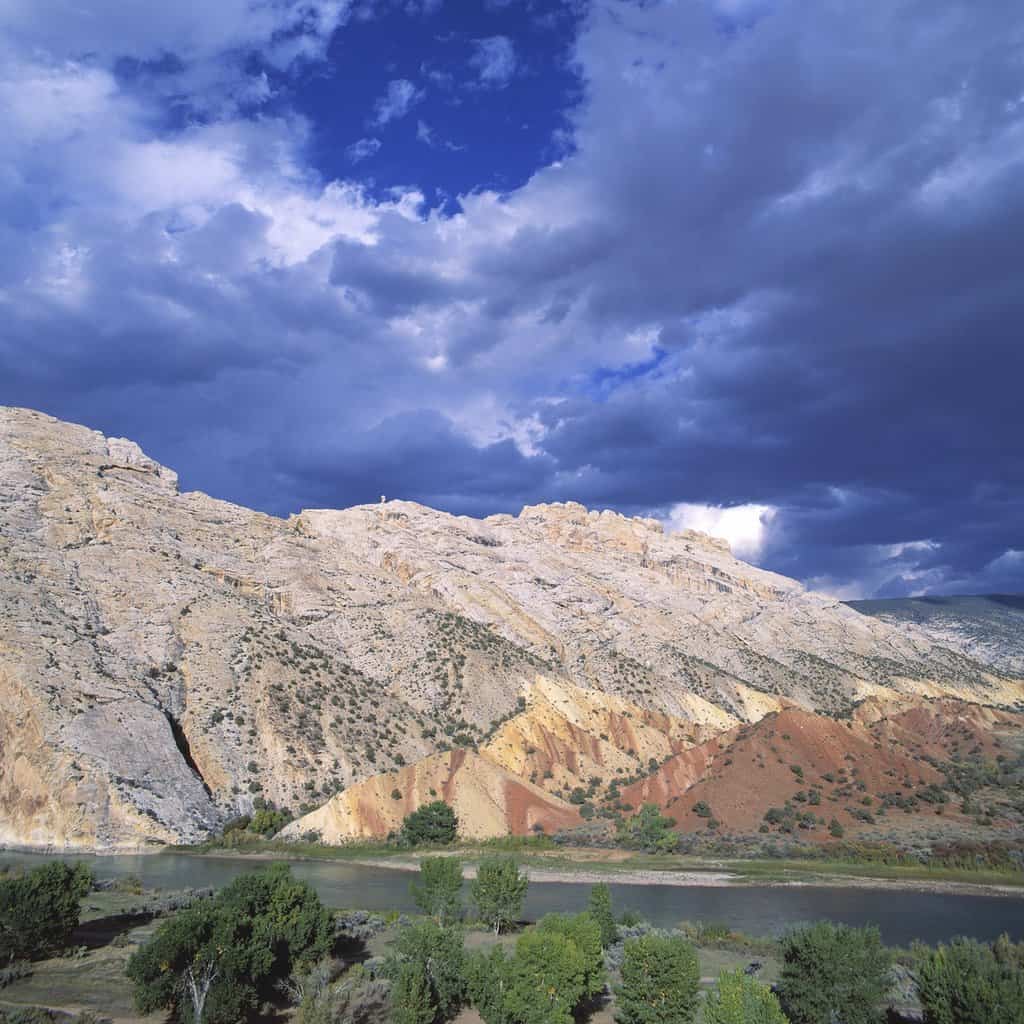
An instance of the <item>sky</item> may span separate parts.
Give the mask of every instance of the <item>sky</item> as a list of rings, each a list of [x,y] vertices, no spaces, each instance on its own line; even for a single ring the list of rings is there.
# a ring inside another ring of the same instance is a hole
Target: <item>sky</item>
[[[183,486],[281,515],[397,497],[476,517],[544,501],[573,500],[726,536],[739,556],[839,597],[1024,591],[1024,10],[1018,0],[814,0],[177,0],[0,0],[0,404],[27,406],[139,442],[151,456],[179,471]]]

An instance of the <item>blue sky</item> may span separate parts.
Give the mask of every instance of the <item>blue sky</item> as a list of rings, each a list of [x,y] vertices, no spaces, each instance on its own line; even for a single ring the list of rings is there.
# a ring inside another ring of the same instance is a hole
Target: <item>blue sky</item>
[[[473,515],[516,510],[526,502],[571,499],[726,535],[740,555],[838,596],[1024,590],[1024,289],[1020,285],[1024,230],[1024,10],[1009,0],[897,0],[881,5],[775,0],[225,0],[156,6],[136,0],[7,0],[0,40],[0,403],[30,406],[138,441],[192,487],[276,513],[370,501],[382,492]]]

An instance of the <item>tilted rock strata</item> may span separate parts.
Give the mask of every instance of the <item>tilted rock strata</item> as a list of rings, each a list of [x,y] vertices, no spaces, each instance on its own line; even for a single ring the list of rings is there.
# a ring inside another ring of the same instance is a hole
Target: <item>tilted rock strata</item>
[[[200,839],[263,796],[295,810],[314,808],[341,790],[435,754],[445,745],[482,745],[510,733],[517,702],[541,678],[549,696],[562,686],[595,691],[713,730],[734,719],[750,723],[790,702],[824,712],[844,711],[872,694],[952,694],[988,704],[1021,700],[1021,685],[908,628],[894,628],[732,558],[726,545],[696,533],[666,535],[657,522],[567,505],[527,507],[518,515],[468,520],[400,501],[339,511],[308,511],[285,521],[195,493],[179,493],[176,476],[131,443],[26,410],[1,409],[0,419],[0,844],[109,849]],[[554,760],[568,765],[574,735],[571,716],[555,730],[539,718],[528,729],[548,731]],[[496,747],[493,762],[534,773],[535,767]],[[654,758],[675,742],[667,733]]]
[[[505,770],[485,757],[465,749],[432,755],[413,765],[363,781],[331,799],[326,805],[290,824],[281,835],[295,839],[314,831],[324,842],[335,843],[364,838],[382,838],[398,832],[405,816],[420,806],[440,799],[453,806],[460,823],[460,834],[469,838],[490,838],[511,833],[524,835],[538,829],[550,833],[580,824],[578,809]]]

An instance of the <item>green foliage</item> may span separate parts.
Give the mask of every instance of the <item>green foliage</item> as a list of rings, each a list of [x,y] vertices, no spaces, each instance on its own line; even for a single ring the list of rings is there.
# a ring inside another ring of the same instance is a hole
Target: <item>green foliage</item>
[[[465,968],[468,994],[486,1024],[571,1024],[573,1012],[586,997],[595,995],[603,989],[605,978],[599,926],[588,913],[577,915],[546,915],[535,929],[522,935],[517,942],[514,956],[509,957],[501,947],[469,956]]]
[[[423,966],[417,962],[405,962],[399,969],[392,991],[392,1024],[432,1024],[437,1012],[433,1001],[431,987]]]
[[[600,925],[587,911],[576,915],[558,914],[547,914],[538,923],[537,930],[544,934],[556,934],[564,936],[575,946],[583,958],[584,980],[584,995],[591,996],[595,995],[603,989],[606,980]]]
[[[514,856],[487,856],[480,861],[476,878],[471,884],[471,895],[480,917],[493,928],[496,934],[519,918],[529,883],[528,876],[521,874]]]
[[[689,1024],[694,1020],[697,1006],[700,974],[697,955],[692,945],[683,939],[650,934],[626,941],[622,968],[622,984],[616,987],[618,1010],[616,1017],[617,1024]]]
[[[286,865],[274,865],[269,869],[240,876],[213,899],[184,910],[162,923],[152,939],[131,957],[126,971],[134,986],[136,1003],[144,1014],[167,1008],[194,1024],[230,1024],[271,993],[276,982],[307,969],[330,952],[333,942],[332,918],[310,886],[293,878]]]
[[[411,883],[410,891],[416,905],[425,913],[433,917],[442,925],[459,918],[462,912],[461,894],[462,886],[462,864],[456,857],[438,856],[425,858],[421,861],[419,881]]]
[[[267,837],[274,834],[286,826],[291,820],[290,816],[281,811],[265,807],[255,810],[248,825],[248,831]]]
[[[571,1024],[573,1011],[587,991],[587,969],[584,955],[569,937],[558,932],[539,929],[522,935],[517,942],[515,955],[507,964],[504,994],[504,1007],[508,1019],[516,1024]]]
[[[505,997],[509,976],[508,958],[503,947],[495,946],[488,952],[476,952],[466,957],[465,968],[466,995],[486,1024],[511,1024],[505,1004]]]
[[[85,865],[72,866],[62,862],[50,862],[19,877],[0,879],[0,961],[37,958],[56,953],[66,947],[72,933],[79,923],[81,899],[92,889],[92,874]]]
[[[429,984],[431,1001],[435,1009],[434,1020],[445,1021],[455,1016],[465,997],[465,953],[462,929],[457,926],[444,927],[432,920],[418,922],[400,932],[394,943],[395,952],[385,964],[384,972],[397,982],[403,966],[410,963],[419,967]]]
[[[742,970],[724,971],[719,976],[717,988],[708,994],[703,1011],[703,1024],[787,1024],[787,1019],[783,1013],[778,999],[769,987],[744,974]]]
[[[915,979],[926,1024],[1024,1024],[1024,946],[1015,947],[1005,937],[992,946],[959,937],[949,945],[940,945],[934,950],[919,950]]]
[[[678,844],[678,837],[671,831],[676,823],[674,819],[662,815],[657,805],[652,802],[643,805],[638,813],[630,818],[619,822],[618,827],[618,840],[626,845],[659,852],[673,852]]]
[[[600,930],[602,947],[607,948],[616,942],[618,935],[618,929],[614,919],[610,889],[606,883],[601,883],[591,887],[588,905],[588,911],[597,924]]]
[[[448,845],[456,839],[458,831],[458,819],[453,809],[441,799],[422,806],[405,817],[401,830],[401,841],[408,845]]]
[[[873,927],[857,928],[822,922],[792,931],[782,939],[783,964],[780,987],[784,1009],[794,1024],[829,1024],[837,1019],[846,1024],[871,1024],[882,1019],[880,1007],[888,991],[891,956],[881,943],[878,929]]]

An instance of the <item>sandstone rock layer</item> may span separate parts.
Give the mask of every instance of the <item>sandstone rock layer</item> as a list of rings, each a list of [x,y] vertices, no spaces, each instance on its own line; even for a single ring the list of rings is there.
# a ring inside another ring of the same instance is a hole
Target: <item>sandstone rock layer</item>
[[[406,789],[451,770],[458,791],[478,772],[483,779],[467,816],[483,831],[526,828],[578,813],[558,797],[594,775],[633,775],[649,761],[683,756],[721,731],[796,707],[824,715],[847,714],[864,698],[925,695],[1007,707],[1024,698],[1021,681],[909,626],[892,626],[734,558],[724,543],[696,533],[666,534],[659,523],[567,504],[538,506],[481,520],[453,516],[404,501],[333,511],[316,509],[282,520],[196,493],[179,493],[177,476],[131,443],[27,410],[0,408],[0,845],[111,849],[200,840],[261,797],[308,814],[349,787],[416,767]],[[376,811],[358,810],[359,820],[379,816],[374,833],[393,824],[390,788]],[[452,749],[481,751],[457,764]]]

